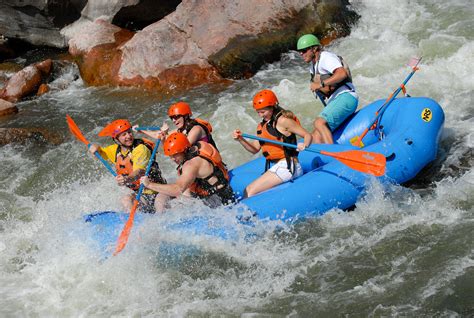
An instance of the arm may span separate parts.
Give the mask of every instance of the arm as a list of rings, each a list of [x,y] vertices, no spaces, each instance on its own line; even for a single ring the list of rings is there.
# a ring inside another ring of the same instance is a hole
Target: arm
[[[299,136],[304,138],[304,142],[298,144],[298,150],[301,151],[310,146],[312,141],[312,135],[294,120],[289,118],[283,117],[282,115],[278,121],[277,125],[277,129],[282,132],[293,133]]]
[[[165,123],[163,123],[162,127],[161,125],[161,130],[157,131],[145,130],[138,131],[148,136],[149,137],[156,139],[160,139],[162,142],[166,138],[169,128],[167,124]],[[133,128],[135,132],[136,131],[135,128],[139,126],[137,125],[136,124]]]
[[[242,133],[239,129],[235,129],[233,133],[233,139],[239,141],[239,142],[245,149],[253,154],[255,154],[259,152],[261,148],[260,143],[257,141],[249,141],[242,137]]]
[[[333,75],[324,81],[324,87],[322,86],[322,82],[320,78],[320,76],[315,76],[314,80],[313,81],[310,85],[311,90],[314,91],[322,90],[331,86],[334,86],[339,83],[346,79],[348,76],[346,70],[342,67],[340,67],[335,69]]]
[[[194,144],[198,141],[205,136],[205,132],[203,128],[201,126],[197,125],[196,125],[188,132],[187,137],[187,138],[192,146]]]
[[[110,162],[115,163],[115,159],[114,154],[115,156],[115,150],[114,145],[108,146],[104,148],[101,147],[97,144],[90,144],[88,151],[92,154],[96,153],[94,152],[99,152],[99,153],[102,157]]]
[[[161,184],[153,183],[149,181],[148,177],[142,177],[141,181],[144,185],[146,187],[154,191],[168,195],[173,197],[177,197],[183,194],[190,186],[195,180],[198,174],[199,166],[196,161],[192,160],[188,161],[183,165],[182,173],[174,184]]]

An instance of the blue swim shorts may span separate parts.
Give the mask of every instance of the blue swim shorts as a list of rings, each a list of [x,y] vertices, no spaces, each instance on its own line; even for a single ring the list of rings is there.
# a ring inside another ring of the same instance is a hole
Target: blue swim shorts
[[[318,116],[324,119],[327,123],[331,131],[333,131],[343,123],[345,119],[355,112],[357,108],[358,104],[358,99],[353,96],[348,92],[344,92],[339,95],[332,100],[323,110]]]

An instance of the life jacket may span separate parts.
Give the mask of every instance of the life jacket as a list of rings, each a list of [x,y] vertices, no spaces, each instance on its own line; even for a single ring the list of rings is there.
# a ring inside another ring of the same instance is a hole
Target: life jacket
[[[208,176],[204,178],[196,178],[194,182],[190,187],[190,190],[193,196],[201,198],[206,198],[216,193],[221,199],[223,204],[234,201],[234,195],[229,183],[230,178],[227,170],[217,149],[209,143],[198,141],[195,145],[186,150],[184,162],[178,166],[178,174],[182,175],[182,167],[185,162],[198,156],[209,162],[213,167],[213,172]],[[216,177],[217,181],[212,185],[208,182],[212,177]]]
[[[322,97],[328,98],[336,91],[342,86],[346,86],[348,90],[352,91],[354,89],[346,83],[352,83],[352,79],[351,72],[349,66],[341,56],[337,55],[337,56],[341,63],[347,74],[347,77],[342,81],[333,86],[328,87],[327,93],[318,90],[317,94],[323,102],[324,106],[327,104],[324,102]],[[331,77],[334,73],[325,74],[321,75],[318,68],[320,58],[323,51],[321,51],[320,56],[316,64],[312,64],[313,71],[310,81],[312,82],[315,76],[319,75],[321,82]]]
[[[203,141],[209,143],[217,149],[218,149],[212,137],[212,130],[213,130],[211,125],[209,122],[199,118],[190,119],[192,118],[188,118],[185,120],[185,124],[182,129],[178,129],[178,131],[183,133],[187,135],[191,130],[193,127],[197,125],[203,128],[205,132],[206,136],[207,137],[204,137],[200,140],[198,141]]]
[[[276,127],[278,119],[282,116],[284,110],[280,107],[276,106],[273,112],[273,114],[270,120],[266,122],[264,120],[257,126],[257,136],[268,139],[297,145],[297,140],[296,135],[293,133],[287,137],[278,131]],[[291,171],[291,161],[298,156],[298,150],[262,141],[259,141],[263,155],[266,159],[265,172],[269,168],[271,162],[276,162],[284,158],[286,158],[289,170]],[[299,119],[295,116],[292,118],[300,125]]]
[[[133,149],[142,144],[152,151],[154,147],[154,143],[152,141],[145,139],[134,139],[131,150],[123,156],[120,145],[117,147],[116,154],[116,160],[115,165],[117,174],[120,174],[126,176],[130,175],[133,171],[133,167],[132,154]],[[153,160],[149,176],[150,181],[157,183],[166,184],[166,180],[162,176],[161,171],[157,162],[153,158]],[[135,191],[139,189],[140,184],[140,180],[138,179],[132,183],[128,184],[126,186]]]

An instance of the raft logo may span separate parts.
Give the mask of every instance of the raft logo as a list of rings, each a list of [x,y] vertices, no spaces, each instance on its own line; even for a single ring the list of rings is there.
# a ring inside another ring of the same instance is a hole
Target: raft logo
[[[430,122],[432,118],[432,111],[428,108],[424,108],[421,114],[421,116],[422,120],[426,122]]]

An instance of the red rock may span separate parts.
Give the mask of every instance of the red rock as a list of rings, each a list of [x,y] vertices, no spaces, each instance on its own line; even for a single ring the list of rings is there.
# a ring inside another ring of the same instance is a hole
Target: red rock
[[[52,65],[51,58],[44,61],[33,65],[31,65],[26,67],[13,75],[8,81],[5,86],[1,96],[4,99],[13,102],[15,102],[28,95],[36,92],[43,79],[49,75],[51,71]]]
[[[7,100],[12,102],[16,102],[24,96],[36,91],[37,87],[40,85],[42,77],[39,69],[33,65],[31,65],[26,67],[12,76],[7,83],[4,90],[3,98]]]
[[[0,128],[0,145],[5,145],[11,143],[23,143],[29,140],[35,141],[46,142],[50,143],[54,145],[59,145],[63,140],[59,134],[55,133],[51,133],[48,129],[42,128]]]
[[[63,33],[69,38],[69,52],[76,57],[84,81],[90,85],[139,86],[150,89],[157,89],[165,93],[178,90],[184,90],[206,83],[220,82],[227,78],[244,78],[252,76],[264,63],[278,60],[281,53],[295,47],[298,36],[305,33],[326,34],[334,29],[343,30],[338,35],[347,34],[349,19],[345,19],[346,8],[343,1],[325,0],[291,0],[287,1],[275,0],[261,1],[237,0],[233,2],[223,2],[219,0],[183,0],[171,14],[136,33],[121,29],[103,20],[98,19],[92,22],[85,19]]]
[[[40,85],[36,94],[38,96],[40,96],[48,92],[49,92],[50,89],[48,85],[43,83],[43,84]]]
[[[52,61],[51,59],[47,59],[47,60],[40,62],[34,65],[41,71],[41,72],[43,76],[46,76],[50,74],[52,66]]]
[[[4,116],[16,113],[18,112],[18,108],[12,103],[3,99],[0,99],[0,116]]]

